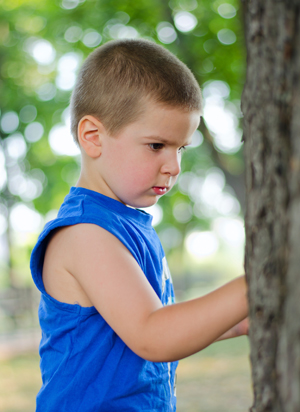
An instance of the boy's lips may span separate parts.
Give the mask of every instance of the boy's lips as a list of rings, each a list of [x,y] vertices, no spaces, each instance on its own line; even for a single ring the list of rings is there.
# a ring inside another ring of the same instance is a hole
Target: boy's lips
[[[162,195],[166,193],[168,189],[168,187],[163,186],[165,187],[163,187],[155,186],[152,188],[157,195]]]

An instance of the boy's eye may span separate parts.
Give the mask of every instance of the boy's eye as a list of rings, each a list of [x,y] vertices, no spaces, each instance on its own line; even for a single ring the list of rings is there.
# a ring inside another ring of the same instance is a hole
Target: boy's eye
[[[150,143],[149,145],[151,149],[154,149],[152,150],[157,151],[163,148],[165,146],[161,143]]]
[[[164,145],[163,143],[150,143],[149,145],[151,149],[155,151],[159,151],[159,150],[163,149]],[[178,153],[182,153],[185,149],[186,151],[186,146],[182,146],[178,149]]]

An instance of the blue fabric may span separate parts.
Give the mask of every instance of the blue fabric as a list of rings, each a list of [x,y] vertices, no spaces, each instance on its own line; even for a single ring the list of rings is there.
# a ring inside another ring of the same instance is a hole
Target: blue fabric
[[[85,223],[97,224],[113,234],[127,247],[138,263],[150,283],[164,305],[174,303],[174,295],[172,282],[162,247],[156,233],[151,224],[152,216],[142,211],[130,208],[117,201],[90,190],[72,187],[60,209],[56,219],[46,224],[44,229],[40,235],[31,257],[31,270],[33,279],[41,294],[39,310],[39,318],[42,331],[42,337],[40,345],[41,369],[43,384],[37,396],[37,412],[104,412],[125,411],[170,412],[176,410],[176,397],[174,393],[175,372],[178,362],[166,363],[157,363],[144,360],[131,351],[106,322],[94,307],[84,307],[60,302],[47,294],[42,281],[43,262],[49,234],[56,228],[64,226]]]

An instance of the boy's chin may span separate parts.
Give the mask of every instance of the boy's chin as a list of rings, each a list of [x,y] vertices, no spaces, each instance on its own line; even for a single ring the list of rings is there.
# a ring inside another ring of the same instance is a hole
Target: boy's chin
[[[148,208],[156,204],[158,200],[161,196],[152,197],[154,198],[138,201],[134,201],[126,203],[125,204],[130,207],[135,208],[141,209]]]

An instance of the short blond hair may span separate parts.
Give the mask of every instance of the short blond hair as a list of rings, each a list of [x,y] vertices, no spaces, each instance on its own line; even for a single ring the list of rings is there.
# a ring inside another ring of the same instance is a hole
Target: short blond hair
[[[121,40],[110,41],[94,50],[85,61],[79,73],[75,87],[71,97],[71,129],[74,139],[78,142],[77,130],[80,119],[86,115],[93,115],[101,121],[109,133],[113,135],[130,123],[136,121],[143,111],[145,98],[149,98],[158,103],[173,107],[178,107],[190,111],[202,111],[202,100],[200,88],[191,70],[174,55],[163,47],[150,41],[139,39],[125,39]]]

